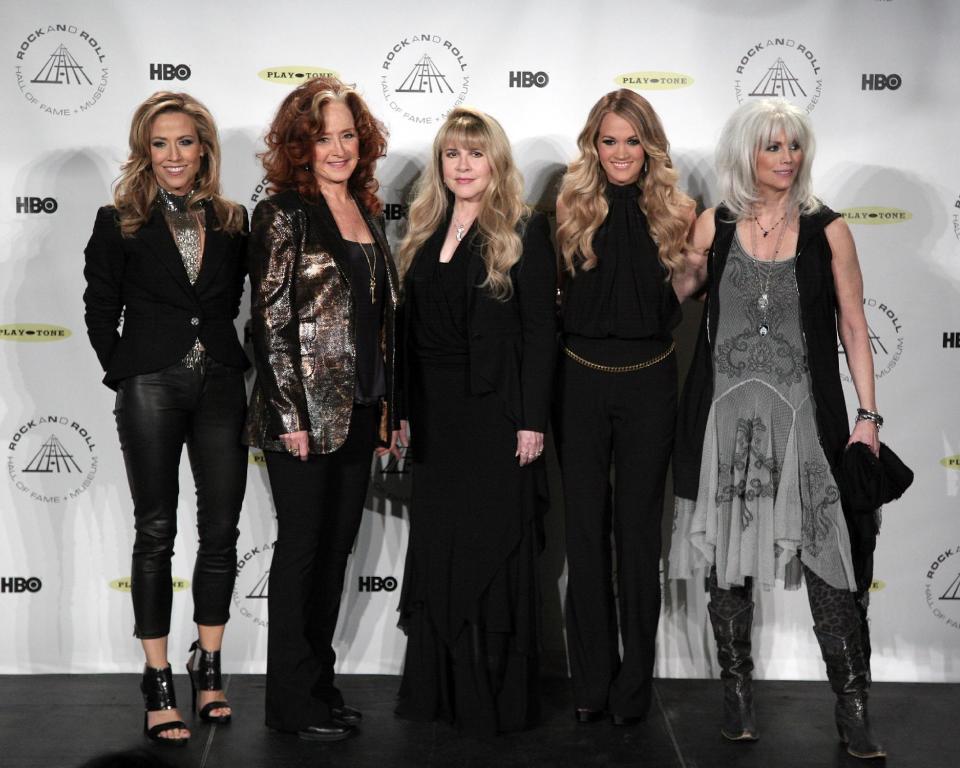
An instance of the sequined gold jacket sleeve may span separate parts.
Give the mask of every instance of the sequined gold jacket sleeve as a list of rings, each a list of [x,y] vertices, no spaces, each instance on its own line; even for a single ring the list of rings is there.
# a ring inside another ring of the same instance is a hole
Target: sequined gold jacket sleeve
[[[299,250],[302,244],[302,222],[295,211],[284,210],[267,200],[257,206],[251,225],[251,235],[249,243],[249,265],[252,290],[251,301],[252,332],[257,372],[257,383],[266,407],[266,429],[272,436],[309,429],[310,422],[301,373],[300,324],[294,294]]]

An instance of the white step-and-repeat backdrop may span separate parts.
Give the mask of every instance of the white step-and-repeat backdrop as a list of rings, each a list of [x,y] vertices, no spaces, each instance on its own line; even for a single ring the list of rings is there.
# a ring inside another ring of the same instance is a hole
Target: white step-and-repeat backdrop
[[[98,207],[110,200],[134,107],[155,89],[187,90],[208,104],[220,124],[225,192],[251,209],[265,192],[256,154],[273,111],[291,87],[314,73],[334,73],[357,86],[390,131],[389,155],[378,166],[392,240],[398,238],[410,189],[444,113],[461,103],[482,108],[500,119],[511,138],[531,203],[552,212],[556,185],[590,105],[603,93],[623,85],[640,91],[662,115],[684,187],[706,206],[718,202],[711,151],[723,121],[739,101],[783,93],[811,113],[820,146],[813,174],[820,197],[847,217],[859,247],[885,438],[914,469],[917,480],[905,499],[884,510],[871,611],[877,680],[956,681],[960,679],[960,418],[955,400],[960,371],[960,190],[958,42],[960,5],[950,0],[809,0],[802,2],[621,0],[351,3],[235,0],[230,3],[43,0],[0,9],[0,265],[0,425],[4,454],[0,491],[0,673],[134,671],[140,662],[129,595],[132,510],[112,414],[113,400],[86,339],[82,317],[82,253]],[[407,535],[409,475],[390,465],[376,469],[361,533],[351,562],[337,642],[341,672],[397,673],[406,641],[394,625]],[[228,671],[262,672],[266,650],[266,589],[275,522],[261,455],[251,452],[225,661]],[[776,592],[760,596],[756,636],[760,677],[823,678],[804,594]],[[689,582],[666,585],[657,670],[664,677],[716,674],[702,584]],[[547,672],[563,671],[562,593],[565,587],[561,505],[555,497],[542,569],[544,580],[544,659]],[[189,585],[195,547],[195,504],[187,461],[183,460],[171,650],[177,660],[193,638]],[[407,76],[428,60],[438,77],[433,92],[403,87]],[[692,307],[680,335],[682,362],[687,361],[699,308]]]

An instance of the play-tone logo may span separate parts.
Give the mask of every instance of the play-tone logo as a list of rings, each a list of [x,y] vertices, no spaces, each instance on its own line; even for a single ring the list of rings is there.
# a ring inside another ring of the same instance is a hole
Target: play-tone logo
[[[125,576],[114,579],[107,584],[113,590],[127,593],[131,592],[131,576]],[[171,582],[172,588],[174,592],[182,592],[188,590],[191,585],[190,581],[186,579],[178,577],[172,577]]]
[[[70,117],[89,110],[99,102],[108,85],[110,73],[105,52],[98,38],[84,27],[66,23],[36,25],[21,41],[15,53],[16,62],[14,71],[17,87],[28,103],[53,116]]]
[[[943,458],[940,462],[941,465],[947,469],[960,470],[960,455],[956,455]]]
[[[67,328],[62,326],[38,323],[26,323],[22,324],[8,324],[0,325],[0,341],[29,342],[42,342],[59,341],[70,337],[73,333]]]
[[[843,209],[839,212],[848,224],[865,224],[872,225],[901,223],[912,219],[912,213],[903,209],[878,206],[862,206]]]
[[[738,104],[751,97],[758,98],[783,97],[809,113],[815,108],[821,97],[823,84],[820,64],[816,55],[807,44],[789,37],[776,37],[754,42],[738,60],[735,68],[734,93]]]
[[[312,78],[319,77],[334,77],[339,78],[338,72],[330,68],[317,66],[283,65],[284,66],[270,67],[262,70],[257,73],[260,78],[265,81],[282,85],[298,85]]]
[[[620,86],[637,90],[669,90],[689,87],[694,83],[694,79],[690,76],[682,73],[658,71],[642,71],[618,75],[613,81]]]

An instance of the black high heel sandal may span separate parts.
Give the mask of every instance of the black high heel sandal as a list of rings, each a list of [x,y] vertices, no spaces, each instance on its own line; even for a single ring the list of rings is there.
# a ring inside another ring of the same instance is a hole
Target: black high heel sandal
[[[193,712],[197,714],[198,693],[202,691],[222,690],[220,651],[206,651],[201,648],[198,640],[193,642],[189,650],[190,656],[186,665],[191,685]],[[199,712],[200,719],[205,723],[224,724],[231,722],[232,714],[214,715],[210,713],[214,710],[231,707],[229,703],[223,700],[208,702]]]
[[[183,746],[189,741],[189,737],[183,738],[170,738],[160,735],[167,731],[188,728],[182,720],[177,720],[158,724],[148,728],[148,712],[176,709],[177,705],[173,684],[172,668],[168,665],[161,669],[153,668],[145,665],[140,687],[144,700],[145,707],[143,732],[151,741],[172,746]]]

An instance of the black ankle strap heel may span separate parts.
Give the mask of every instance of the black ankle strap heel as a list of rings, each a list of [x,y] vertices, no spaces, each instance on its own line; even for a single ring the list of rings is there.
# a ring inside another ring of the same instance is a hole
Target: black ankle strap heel
[[[186,665],[191,684],[193,712],[197,714],[197,704],[199,691],[208,691],[223,690],[220,657],[220,651],[206,651],[201,648],[197,639],[189,648],[190,656]],[[200,719],[206,723],[226,724],[231,721],[231,715],[211,715],[213,710],[225,708],[230,706],[225,700],[218,700],[207,703],[199,712]]]
[[[143,730],[145,735],[151,740],[158,743],[173,746],[184,746],[190,738],[170,738],[160,735],[167,731],[187,728],[186,724],[180,720],[161,723],[149,728],[147,718],[149,712],[176,709],[177,706],[173,680],[172,670],[170,666],[158,669],[145,665],[140,687],[144,700],[145,709]]]

